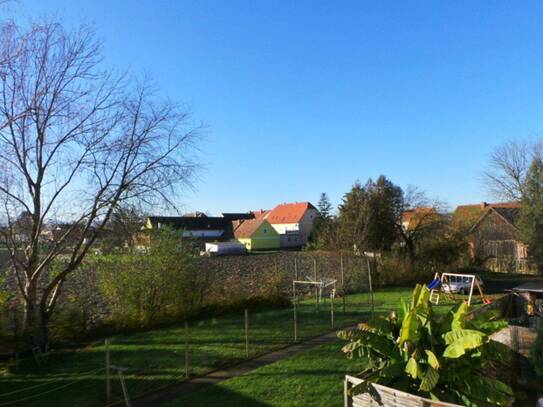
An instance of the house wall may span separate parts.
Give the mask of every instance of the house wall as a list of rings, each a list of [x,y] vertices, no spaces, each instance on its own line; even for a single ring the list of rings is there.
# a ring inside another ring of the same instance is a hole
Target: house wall
[[[314,209],[308,209],[302,218],[299,223],[277,224],[272,224],[273,228],[281,235],[281,247],[297,247],[305,245],[307,243],[312,230],[314,221],[318,215],[318,211]]]
[[[534,273],[538,270],[527,258],[528,253],[527,246],[520,241],[520,235],[517,229],[494,212],[490,212],[472,231],[469,236],[469,241],[470,253],[472,257],[482,262],[489,269],[496,272]]]
[[[224,232],[223,230],[184,230],[183,233],[183,237],[200,238],[218,238],[222,236]]]
[[[257,250],[274,250],[280,248],[280,236],[272,226],[267,222],[263,222],[250,238],[238,238],[237,240],[241,243],[245,245],[248,251]]]

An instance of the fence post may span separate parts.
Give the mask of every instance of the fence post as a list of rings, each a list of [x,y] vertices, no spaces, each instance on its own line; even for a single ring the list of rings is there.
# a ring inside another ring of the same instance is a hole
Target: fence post
[[[340,259],[341,280],[342,290],[342,297],[343,309],[343,313],[347,312],[346,311],[346,300],[345,295],[344,276],[344,269],[343,256],[341,256]]]
[[[106,397],[107,403],[111,403],[111,382],[110,365],[111,367],[110,361],[109,340],[110,339],[105,339],[105,352],[106,374]]]
[[[188,379],[189,375],[189,337],[188,326],[188,322],[186,319],[184,322],[185,350],[185,375]]]
[[[297,318],[296,299],[296,284],[297,283],[293,282],[293,312],[294,332],[294,342],[297,342]]]
[[[369,257],[366,257],[368,270],[368,280],[370,293],[371,309],[371,313],[373,319],[374,313],[374,301],[372,285],[371,266],[370,264]]]
[[[249,358],[249,315],[248,308],[245,308],[245,342],[246,354],[246,358]]]
[[[331,295],[330,299],[331,309],[331,327],[334,328],[334,295]]]
[[[315,288],[316,306],[317,311],[319,307],[319,294],[318,296],[319,291],[318,291],[319,289],[317,285],[315,284]],[[317,261],[315,257],[313,264],[314,262],[314,268],[313,266],[314,272],[314,280],[316,284],[317,280]]]

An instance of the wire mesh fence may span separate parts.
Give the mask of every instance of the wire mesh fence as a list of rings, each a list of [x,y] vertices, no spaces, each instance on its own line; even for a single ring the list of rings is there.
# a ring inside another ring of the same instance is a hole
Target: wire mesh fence
[[[368,268],[358,259],[335,257],[317,257],[300,256],[272,264],[288,283],[284,285],[288,297],[296,299],[287,307],[248,307],[232,313],[212,315],[205,318],[182,321],[169,327],[113,336],[106,341],[100,340],[76,350],[53,350],[42,364],[35,357],[28,354],[4,363],[4,374],[0,375],[0,406],[19,405],[61,406],[65,405],[94,406],[125,402],[126,398],[130,399],[192,377],[202,375],[214,369],[225,367],[285,346],[312,338],[367,319],[372,311]],[[314,281],[335,280],[335,297],[325,293],[319,297],[314,290],[300,289],[293,298],[292,282],[296,279]],[[379,311],[397,307],[398,296],[406,293],[400,290],[389,298],[389,293],[375,303]]]

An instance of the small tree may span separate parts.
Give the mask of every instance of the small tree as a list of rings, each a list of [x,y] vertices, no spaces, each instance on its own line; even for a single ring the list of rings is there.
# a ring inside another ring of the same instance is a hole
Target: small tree
[[[176,232],[168,228],[163,228],[152,233],[150,246],[147,251],[107,255],[90,259],[88,266],[96,269],[99,281],[99,287],[110,307],[114,318],[117,325],[144,327],[154,323],[168,322],[188,315],[193,311],[196,294],[195,284],[196,276],[191,260],[190,248],[186,246],[180,232]]]
[[[518,223],[524,242],[528,245],[530,257],[539,262],[543,262],[543,161],[535,157],[526,175],[524,182],[521,213]]]
[[[309,245],[306,247],[310,250],[321,249],[335,250],[337,245],[336,234],[336,225],[334,217],[332,215],[332,205],[330,202],[327,194],[323,191],[318,202],[317,207],[319,214],[313,225],[313,228],[311,233]]]
[[[324,191],[320,196],[317,206],[319,214],[319,218],[324,220],[328,220],[331,218],[332,214],[332,205],[330,202],[328,195]]]

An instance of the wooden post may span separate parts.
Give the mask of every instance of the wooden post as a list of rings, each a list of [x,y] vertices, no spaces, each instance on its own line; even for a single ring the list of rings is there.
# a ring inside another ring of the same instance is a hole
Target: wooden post
[[[189,338],[188,321],[184,321],[185,341],[185,376],[189,378]]]
[[[315,288],[316,304],[316,308],[318,311],[319,303],[319,295],[318,297],[319,289],[318,287],[315,283]],[[317,262],[315,257],[314,262],[314,281],[317,282]]]
[[[371,267],[370,262],[368,257],[366,257],[367,261],[368,273],[368,279],[370,295],[371,307],[371,309],[372,319],[374,315],[374,300],[373,293],[372,284]]]
[[[106,374],[106,397],[107,403],[111,403],[111,376],[110,372],[111,366],[110,361],[109,340],[110,339],[105,339],[105,352]]]
[[[331,295],[330,301],[331,307],[331,327],[334,328],[334,295]]]
[[[296,299],[296,286],[294,281],[293,284],[293,313],[294,333],[294,342],[297,342],[297,318]]]
[[[471,304],[471,301],[474,288],[474,285],[476,281],[476,277],[473,277],[472,280],[471,284],[470,289],[468,300],[468,306],[472,305]],[[480,287],[479,290],[481,293]]]
[[[249,313],[247,308],[245,308],[245,342],[246,354],[246,358],[249,358]]]
[[[298,279],[298,274],[297,263],[297,259],[295,256],[294,261],[294,280],[297,281]]]
[[[343,309],[343,313],[347,312],[346,311],[346,300],[345,295],[344,276],[344,269],[343,256],[341,256],[340,259],[341,280],[342,288],[342,295]]]

